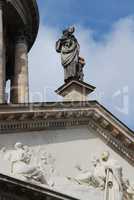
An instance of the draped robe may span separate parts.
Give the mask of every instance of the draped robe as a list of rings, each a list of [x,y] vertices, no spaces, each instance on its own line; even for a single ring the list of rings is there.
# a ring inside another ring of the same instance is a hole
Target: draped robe
[[[79,60],[79,52],[80,48],[79,44],[74,36],[75,35],[73,35],[68,38],[67,38],[62,41],[61,39],[57,41],[56,46],[56,48],[57,52],[61,53],[61,61],[64,68],[64,77],[65,81],[71,78],[73,78],[77,76],[77,67]]]
[[[104,200],[123,200],[123,196],[122,179],[122,170],[120,166],[116,165],[115,161],[110,159],[110,160],[105,163],[104,166],[106,169],[106,180],[105,189]]]

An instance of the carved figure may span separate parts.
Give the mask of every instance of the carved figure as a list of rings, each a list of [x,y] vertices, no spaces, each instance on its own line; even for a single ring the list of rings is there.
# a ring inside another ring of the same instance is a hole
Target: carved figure
[[[85,185],[83,184],[87,185],[92,186],[96,188],[98,188],[98,187],[102,190],[104,189],[105,185],[105,169],[101,164],[100,160],[96,158],[95,157],[92,161],[94,169],[93,172],[88,171],[84,172],[83,172],[79,175],[73,179],[72,180],[76,180],[74,181],[77,182],[78,184]],[[71,180],[71,177],[70,179]]]
[[[41,152],[40,162],[40,166],[43,171],[43,173],[46,175],[44,176],[49,178],[48,179],[53,175],[54,175],[55,171],[55,160],[52,156],[51,154],[46,151],[43,150],[42,154]]]
[[[94,159],[93,162],[94,169],[93,173],[89,172],[84,172],[74,178],[68,178],[68,179],[76,182],[79,184],[85,185],[84,184],[98,188],[99,188],[102,190],[104,190],[104,200],[123,200],[123,185],[122,168],[118,165],[116,161],[110,158],[110,156],[109,152],[103,152],[100,158],[101,159]]]
[[[47,182],[44,176],[42,171],[41,170],[38,166],[34,166],[30,164],[32,154],[31,153],[30,148],[27,146],[25,146],[21,143],[16,143],[14,147],[15,149],[10,153],[11,169],[11,173],[15,176],[27,181],[34,181],[43,184],[47,184]]]
[[[125,186],[126,186],[126,192],[125,196],[126,200],[134,200],[134,183],[130,184],[130,183],[128,180]]]
[[[103,167],[104,165],[105,171],[105,189],[104,200],[123,200],[123,184],[122,169],[117,163],[116,161],[110,158],[110,156],[109,152],[104,152],[101,156],[101,163]]]

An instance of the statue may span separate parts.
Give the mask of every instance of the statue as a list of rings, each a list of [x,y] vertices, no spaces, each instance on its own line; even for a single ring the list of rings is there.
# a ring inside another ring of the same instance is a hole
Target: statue
[[[125,184],[125,189],[126,193],[125,196],[125,200],[134,200],[134,183],[130,184],[129,180],[127,180]]]
[[[129,196],[129,200],[134,200],[134,184],[132,184],[132,186],[131,184],[127,190],[128,196]]]
[[[61,61],[64,68],[64,77],[65,83],[69,82],[71,80],[83,81],[83,76],[84,78],[83,72],[83,68],[85,64],[85,62],[83,58],[79,57],[80,50],[80,46],[76,38],[73,34],[75,32],[75,28],[73,27],[69,27],[69,28],[63,31],[63,35],[56,43],[56,51],[59,53],[61,53]]]
[[[93,172],[84,172],[76,177],[74,178],[68,178],[69,180],[74,181],[79,184],[83,185],[92,186],[96,188],[100,188],[103,192],[104,190],[104,200],[123,200],[123,185],[122,168],[117,164],[115,160],[110,159],[110,155],[109,152],[105,152],[101,155],[100,159],[94,159],[93,162],[94,169]]]
[[[31,165],[31,159],[32,155],[29,147],[24,145],[20,143],[16,143],[14,146],[15,150],[11,151],[8,157],[9,157],[8,159],[10,160],[11,164],[11,174],[15,175],[14,176],[19,178],[25,181],[31,181],[47,185],[47,182],[40,167]]]
[[[47,178],[47,180],[51,179],[52,175],[53,177],[56,172],[55,167],[55,161],[56,161],[51,154],[46,151],[44,151],[44,149],[40,151],[40,159],[39,164],[40,162],[40,167],[44,173],[46,178]]]
[[[96,188],[101,188],[99,189],[104,190],[105,186],[105,170],[103,166],[101,164],[100,160],[98,158],[94,158],[92,161],[93,167],[93,172],[88,171],[84,171],[76,177],[74,178],[67,178],[70,180],[74,181],[79,184],[82,185],[92,186]],[[79,167],[77,167],[81,172],[83,170]]]
[[[110,159],[110,155],[109,152],[104,152],[101,156],[101,163],[105,170],[105,185],[104,200],[123,200],[123,181],[122,168],[118,165],[116,161],[112,159]]]

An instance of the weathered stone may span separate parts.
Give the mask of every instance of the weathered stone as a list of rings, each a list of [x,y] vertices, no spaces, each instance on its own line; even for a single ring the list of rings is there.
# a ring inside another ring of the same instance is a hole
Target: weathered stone
[[[35,40],[38,31],[39,23],[39,15],[37,6],[36,1],[32,0],[27,1],[13,0],[10,1],[0,0],[0,104],[6,103],[10,101],[10,100],[7,94],[5,94],[6,84],[6,80],[11,80],[13,86],[16,90],[12,96],[13,103],[21,103],[28,102],[28,78],[27,57],[27,53],[31,48]],[[20,34],[21,29],[27,37],[27,45],[21,42],[14,43],[16,37]]]
[[[3,21],[3,5],[4,7],[3,1],[0,1],[0,104],[3,104],[5,101],[5,52],[4,37]]]
[[[12,95],[12,103],[27,103],[29,100],[29,94],[28,77],[28,55],[27,43],[25,39],[20,38],[16,43],[15,50],[15,57],[14,76],[12,84],[11,97]]]
[[[55,91],[56,93],[64,98],[64,101],[73,102],[77,101],[79,102],[83,102],[88,100],[88,94],[92,93],[95,89],[95,87],[86,83],[82,81],[71,80],[73,81],[71,81],[67,83],[66,83],[59,88]]]

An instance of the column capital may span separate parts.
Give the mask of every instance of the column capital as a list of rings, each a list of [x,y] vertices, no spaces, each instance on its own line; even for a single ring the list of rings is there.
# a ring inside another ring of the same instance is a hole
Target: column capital
[[[29,41],[29,37],[28,33],[24,30],[21,30],[17,31],[17,32],[15,36],[14,41],[16,44],[26,44],[28,46]]]

